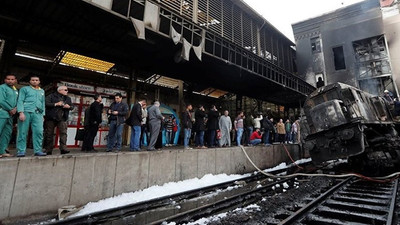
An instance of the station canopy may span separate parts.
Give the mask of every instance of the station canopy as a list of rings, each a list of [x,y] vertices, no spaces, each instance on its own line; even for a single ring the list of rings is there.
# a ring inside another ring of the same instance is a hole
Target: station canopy
[[[69,66],[77,67],[78,68],[90,70],[98,72],[101,72],[106,73],[116,64],[105,61],[74,53],[70,52],[66,52],[64,56],[62,58],[60,62]]]

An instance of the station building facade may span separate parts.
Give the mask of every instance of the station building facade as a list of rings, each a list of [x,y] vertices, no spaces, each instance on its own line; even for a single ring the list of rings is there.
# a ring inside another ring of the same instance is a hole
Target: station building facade
[[[395,0],[366,0],[360,2],[292,25],[295,38],[298,72],[307,82],[317,87],[337,82],[342,82],[359,88],[372,94],[382,95],[384,90],[388,90],[398,97],[398,87],[400,83],[400,25],[399,2]]]

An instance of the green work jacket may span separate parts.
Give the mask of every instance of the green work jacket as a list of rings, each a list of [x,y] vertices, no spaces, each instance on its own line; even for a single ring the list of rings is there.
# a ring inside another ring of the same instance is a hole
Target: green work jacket
[[[42,114],[44,117],[45,113],[45,94],[44,90],[40,88],[36,89],[31,86],[26,86],[22,88],[21,88],[19,92],[19,94],[17,106],[17,111],[20,112],[36,112]]]
[[[16,107],[17,103],[18,95],[18,90],[13,86],[11,87],[6,84],[2,84],[1,86],[0,84],[0,118],[4,119],[6,118],[10,118],[9,111]]]

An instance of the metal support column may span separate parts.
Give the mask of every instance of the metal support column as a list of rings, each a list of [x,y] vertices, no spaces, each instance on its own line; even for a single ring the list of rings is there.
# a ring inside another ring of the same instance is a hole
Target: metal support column
[[[127,97],[127,102],[130,109],[135,103],[136,99],[137,80],[137,71],[133,69],[129,77],[129,83]],[[123,144],[129,145],[130,143],[131,129],[129,129],[129,126],[125,126],[124,129]]]
[[[17,48],[17,43],[14,41],[10,40],[6,40],[1,42],[1,46],[0,49],[2,49],[0,56],[0,80],[4,80],[5,76],[10,73],[11,73],[11,69],[13,61],[14,61],[15,55]]]
[[[180,80],[178,82],[178,98],[179,110],[178,114],[180,117],[181,113],[185,110],[185,105],[183,93],[184,91],[183,86],[183,82],[184,81]]]
[[[262,100],[257,100],[257,107],[258,113],[262,113],[263,111],[263,106],[262,108],[263,102]]]
[[[243,107],[242,102],[243,104],[243,96],[241,95],[236,95],[236,114],[238,114],[241,110],[242,112]]]

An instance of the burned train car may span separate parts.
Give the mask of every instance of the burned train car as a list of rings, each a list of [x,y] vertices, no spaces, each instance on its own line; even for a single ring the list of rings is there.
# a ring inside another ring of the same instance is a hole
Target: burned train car
[[[388,103],[382,98],[378,96],[374,96],[351,86],[341,83],[337,83],[319,88],[310,95],[305,102],[304,107],[304,111],[308,128],[308,133],[304,140],[303,147],[310,152],[313,162],[317,163],[337,159],[346,159],[358,169],[361,170],[374,168],[378,170],[384,169],[386,172],[389,168],[394,169],[399,164],[400,148],[400,139],[398,134],[399,128],[399,124],[395,122],[390,112]]]

